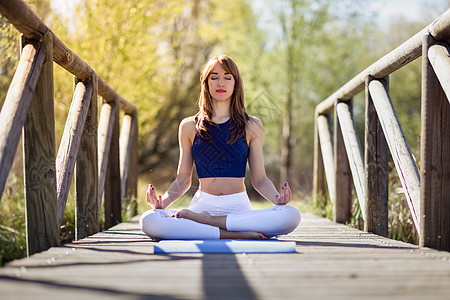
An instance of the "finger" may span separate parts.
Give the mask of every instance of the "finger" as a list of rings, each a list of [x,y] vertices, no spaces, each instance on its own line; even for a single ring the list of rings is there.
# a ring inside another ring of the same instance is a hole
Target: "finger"
[[[286,183],[287,189],[287,201],[286,203],[290,202],[292,199],[292,192],[290,187],[288,183]]]
[[[158,207],[156,208],[163,208],[162,196],[160,195],[159,194],[158,203]]]
[[[156,200],[157,199],[156,192],[153,186],[152,185],[151,191],[151,195],[152,199]]]
[[[289,201],[292,201],[292,192],[290,188],[288,190],[288,195],[289,199],[288,197]]]
[[[151,189],[150,184],[146,192],[146,202],[149,203],[150,203],[151,199]]]
[[[281,190],[279,198],[279,203],[277,204],[282,205],[283,205],[285,201],[285,189],[283,185],[281,188]]]
[[[287,185],[287,182],[286,185],[284,189],[284,204],[288,203],[289,201],[289,189]]]

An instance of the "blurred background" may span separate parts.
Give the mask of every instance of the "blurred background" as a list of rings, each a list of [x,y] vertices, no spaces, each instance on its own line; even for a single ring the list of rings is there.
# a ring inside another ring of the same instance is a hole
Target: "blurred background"
[[[139,108],[139,198],[143,198],[147,184],[152,183],[162,194],[175,177],[178,160],[177,130],[180,120],[197,112],[197,101],[200,89],[199,76],[202,65],[212,56],[222,54],[230,55],[238,65],[244,80],[247,111],[262,120],[265,128],[264,154],[267,174],[277,187],[288,178],[298,202],[309,200],[312,187],[314,109],[316,105],[368,66],[429,24],[449,7],[450,0],[207,0],[28,0],[26,1],[66,45],[90,65],[112,88]],[[421,59],[396,72],[390,79],[391,96],[409,144],[415,156],[419,161]],[[2,16],[0,43],[0,106],[4,99],[18,60],[18,33]],[[59,145],[73,93],[73,80],[70,74],[55,64],[54,70],[55,84],[56,141]],[[21,146],[3,197],[20,200],[21,195],[17,188],[22,181]],[[354,116],[363,142],[364,94],[354,98]],[[195,177],[189,194],[193,194],[199,185]],[[258,196],[247,182],[252,199],[259,200]],[[392,185],[392,191],[401,186],[394,179]],[[13,213],[1,208],[8,219]],[[139,205],[139,212],[148,208],[144,205]]]

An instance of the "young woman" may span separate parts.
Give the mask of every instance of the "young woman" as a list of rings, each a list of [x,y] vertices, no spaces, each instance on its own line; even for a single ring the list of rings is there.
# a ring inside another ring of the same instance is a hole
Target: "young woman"
[[[291,190],[287,182],[282,186],[280,194],[266,175],[263,158],[263,126],[259,119],[247,115],[244,100],[243,82],[236,63],[229,56],[218,56],[210,59],[201,70],[201,93],[199,99],[199,111],[196,115],[183,119],[179,126],[179,144],[180,152],[177,176],[163,196],[157,196],[153,186],[149,185],[146,195],[146,201],[153,209],[146,212],[141,216],[140,222],[142,230],[152,239],[265,239],[278,235],[287,234],[297,227],[301,218],[300,213],[294,206],[285,205],[292,199]],[[253,187],[265,198],[276,205],[266,209],[253,210],[246,192],[244,180],[248,160]],[[194,161],[199,179],[199,187],[188,208],[180,211],[166,210],[169,205],[181,197],[190,188]]]

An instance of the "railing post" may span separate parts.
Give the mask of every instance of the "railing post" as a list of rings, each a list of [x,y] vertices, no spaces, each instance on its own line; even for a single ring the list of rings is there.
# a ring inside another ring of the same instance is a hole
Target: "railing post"
[[[313,178],[313,202],[317,204],[318,198],[324,197],[326,193],[325,179],[324,170],[323,160],[318,130],[318,114],[316,114],[314,121],[314,155]]]
[[[61,224],[63,218],[70,187],[80,146],[82,135],[91,98],[93,88],[91,82],[89,80],[77,82],[70,109],[68,115],[62,139],[59,148],[56,160],[57,176],[56,175],[57,183],[58,211],[59,224]]]
[[[372,80],[369,84],[369,90],[381,124],[390,152],[393,161],[396,167],[396,170],[403,188],[411,213],[416,229],[420,229],[420,175],[399,121],[386,87],[381,80]]]
[[[334,180],[335,172],[334,168],[333,147],[333,143],[332,136],[330,130],[330,118],[328,114],[326,115],[319,115],[317,119],[317,123],[320,142],[321,150],[323,161],[327,186],[329,193],[330,197],[330,201],[334,204],[335,200],[334,198],[335,194],[335,178]]]
[[[28,255],[43,251],[53,246],[59,246],[59,229],[57,215],[57,205],[55,155],[55,131],[53,87],[53,45],[52,36],[48,31],[43,37],[43,45],[45,49],[45,60],[38,80],[33,99],[31,102],[23,129],[24,168],[26,214],[26,229],[27,251]],[[26,40],[22,36],[22,43],[26,44]]]
[[[340,125],[345,147],[349,163],[353,181],[363,218],[365,218],[365,204],[364,197],[365,193],[364,191],[365,187],[364,169],[364,161],[360,143],[349,105],[347,102],[341,101],[336,104],[336,109],[338,120]]]
[[[121,206],[122,208],[121,180],[120,176],[119,139],[120,130],[119,121],[119,99],[117,96],[114,102],[112,103],[115,109],[113,110],[114,114],[114,121],[108,159],[108,163],[104,195],[104,223],[105,229],[109,228],[121,222],[122,218],[121,212],[122,214]]]
[[[134,120],[133,116],[129,114],[125,114],[122,119],[121,131],[120,134],[120,164],[121,184],[122,202],[125,195],[127,178],[128,176],[129,166],[132,146],[133,124]]]
[[[450,104],[430,63],[428,56],[428,50],[434,41],[431,36],[427,35],[423,37],[422,68],[422,76],[421,149],[421,159],[420,166],[421,180],[420,203],[420,246],[424,246],[442,250],[450,251],[450,129]]]
[[[368,87],[370,82],[373,78],[369,76],[366,79],[365,105],[365,187],[366,215],[364,225],[364,230],[387,237],[388,235],[388,166],[389,156],[387,143]],[[389,88],[389,80],[387,76],[382,81],[387,91]]]
[[[126,199],[130,201],[129,205],[131,205],[132,212],[133,216],[137,214],[137,194],[138,172],[138,153],[137,149],[138,145],[138,124],[137,113],[135,113],[132,118],[131,129],[131,137],[129,153],[129,159],[127,175],[126,186],[124,195]]]
[[[43,63],[45,59],[45,52],[41,44],[33,42],[25,46],[22,50],[22,55],[13,78],[10,85],[2,108],[0,114],[0,196],[3,192],[5,185],[14,157],[21,134],[22,129],[26,119],[28,110],[33,97],[34,93],[41,71]]]
[[[114,109],[115,111],[114,103],[108,103],[102,97],[102,101],[100,117],[98,128],[98,174],[99,178],[98,180],[99,184],[98,193],[98,209],[99,215],[101,210],[102,200],[105,187],[106,178],[110,144],[113,128],[115,114]]]
[[[75,174],[76,196],[75,225],[75,239],[80,239],[95,233],[99,231],[99,216],[97,200],[98,190],[98,167],[97,126],[97,75],[93,73],[91,81],[93,89],[80,143],[80,146],[77,157]],[[78,78],[74,77],[75,85],[80,81]]]
[[[334,155],[335,177],[335,194],[334,198],[335,200],[333,210],[333,217],[334,221],[344,224],[350,222],[352,214],[351,210],[352,208],[352,179],[350,167],[346,152],[343,138],[337,114],[336,106],[334,112]],[[347,102],[351,111],[352,104],[352,100],[347,101]]]

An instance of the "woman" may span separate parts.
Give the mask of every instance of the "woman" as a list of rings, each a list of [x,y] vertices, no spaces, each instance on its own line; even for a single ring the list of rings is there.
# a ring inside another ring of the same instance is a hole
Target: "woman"
[[[218,56],[210,59],[201,70],[201,94],[199,98],[199,112],[195,115],[182,120],[179,127],[179,144],[180,152],[177,176],[163,196],[157,196],[153,186],[149,185],[146,196],[147,203],[153,208],[142,215],[140,222],[143,231],[151,238],[160,239],[266,239],[276,235],[287,234],[297,227],[301,218],[299,211],[293,206],[286,205],[292,198],[290,187],[286,181],[279,194],[273,184],[266,176],[263,158],[263,126],[259,119],[247,115],[244,102],[243,82],[235,62],[229,56]],[[247,159],[253,187],[264,197],[276,205],[267,209],[253,210],[246,192],[244,181]],[[194,161],[199,179],[199,187],[188,208],[180,211],[164,209],[178,199],[190,188]]]

